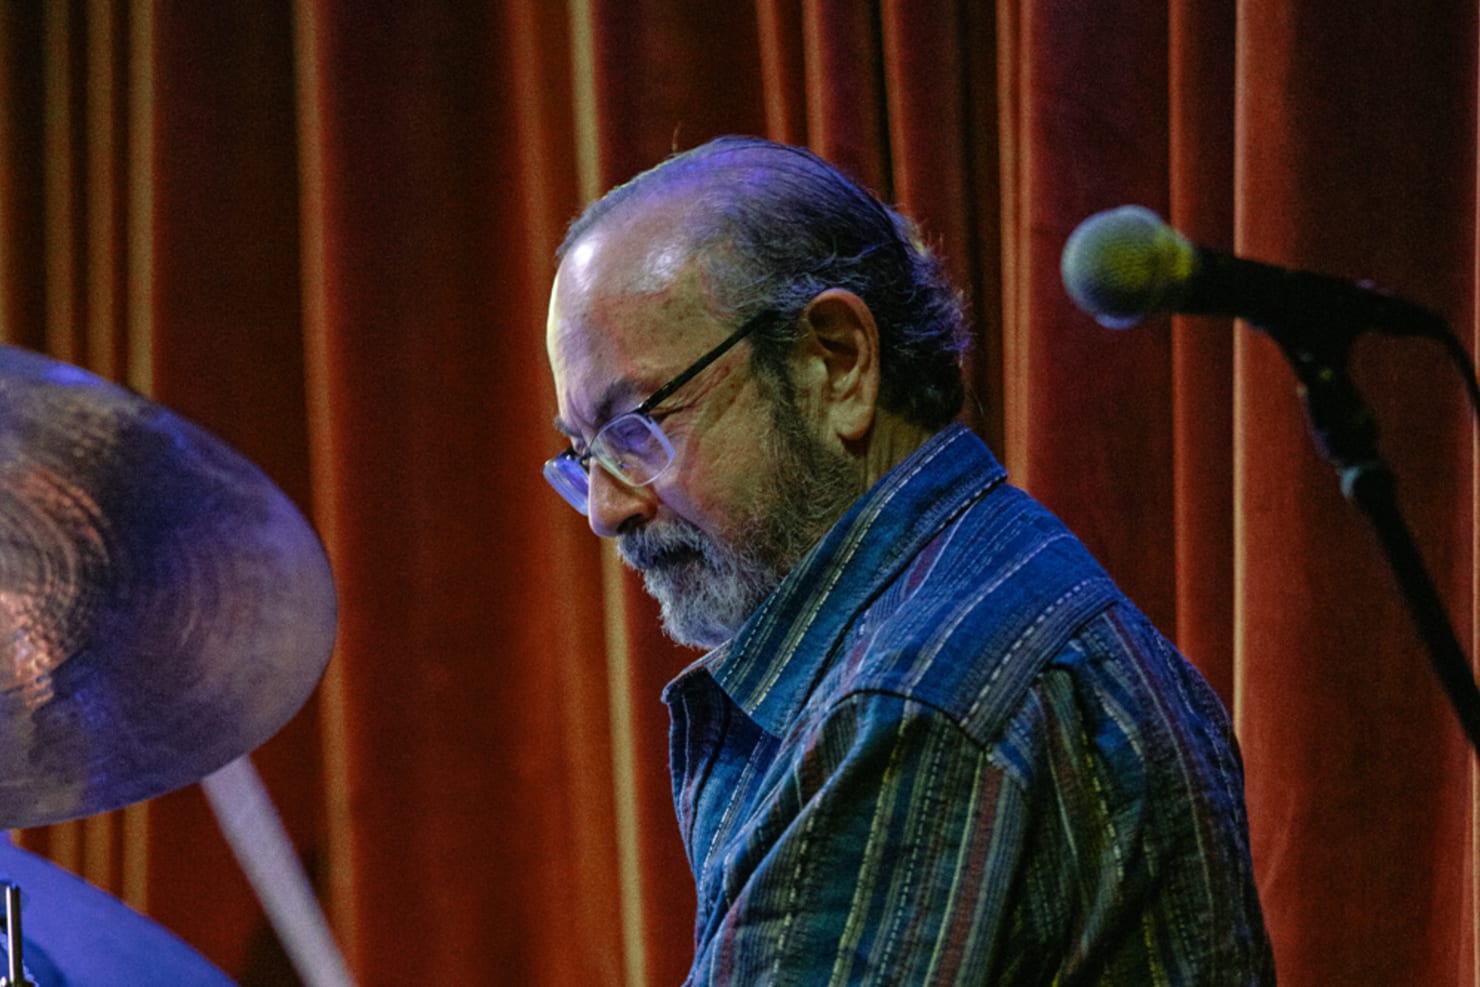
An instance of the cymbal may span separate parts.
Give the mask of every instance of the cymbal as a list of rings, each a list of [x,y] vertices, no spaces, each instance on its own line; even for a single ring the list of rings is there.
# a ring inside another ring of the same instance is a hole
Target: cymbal
[[[155,403],[75,367],[14,347],[0,346],[0,827],[25,827],[80,817],[151,798],[198,780],[268,740],[306,702],[328,662],[336,625],[336,597],[323,545],[295,506],[257,467],[206,431]]]
[[[75,985],[106,987],[145,984],[182,984],[229,987],[231,979],[174,934],[104,892],[41,857],[22,851],[0,836],[0,876],[21,888],[22,962],[40,987]]]

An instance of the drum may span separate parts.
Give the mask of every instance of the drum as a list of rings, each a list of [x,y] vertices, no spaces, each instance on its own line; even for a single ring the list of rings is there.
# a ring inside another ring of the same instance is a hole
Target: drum
[[[173,933],[61,867],[0,839],[0,879],[21,888],[22,959],[28,975],[38,987],[193,987],[230,987],[232,980]]]

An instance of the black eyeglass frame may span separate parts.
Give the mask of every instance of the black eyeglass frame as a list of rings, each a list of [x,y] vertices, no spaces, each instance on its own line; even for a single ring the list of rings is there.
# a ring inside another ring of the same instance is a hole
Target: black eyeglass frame
[[[660,427],[651,418],[651,411],[723,355],[735,345],[771,319],[774,313],[768,309],[757,313],[748,319],[726,338],[684,370],[656,390],[637,406],[610,419],[596,431],[597,437],[614,422],[631,415],[638,415],[648,420],[650,427],[657,429],[667,445],[667,440]],[[589,462],[593,455],[591,447],[579,455],[572,445],[557,455],[557,459],[564,458],[576,461],[586,475],[590,473]],[[664,470],[660,470],[640,486],[653,482]],[[625,478],[613,472],[616,478],[630,484]],[[669,445],[670,465],[672,461],[672,451]],[[564,498],[566,493],[557,487]]]
[[[647,415],[659,404],[696,376],[731,348],[766,322],[771,314],[768,310],[760,312],[748,319],[728,337],[711,350],[701,356],[698,360],[650,395],[647,399],[627,414]]]

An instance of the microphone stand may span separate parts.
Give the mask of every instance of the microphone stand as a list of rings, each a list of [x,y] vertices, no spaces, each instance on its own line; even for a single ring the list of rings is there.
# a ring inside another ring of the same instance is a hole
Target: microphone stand
[[[1378,454],[1376,420],[1352,380],[1347,367],[1350,346],[1356,334],[1333,332],[1326,328],[1306,334],[1283,326],[1261,326],[1281,347],[1296,373],[1314,437],[1321,452],[1337,468],[1344,496],[1366,514],[1376,533],[1440,681],[1474,750],[1480,754],[1480,695],[1467,658],[1397,502],[1395,476]]]

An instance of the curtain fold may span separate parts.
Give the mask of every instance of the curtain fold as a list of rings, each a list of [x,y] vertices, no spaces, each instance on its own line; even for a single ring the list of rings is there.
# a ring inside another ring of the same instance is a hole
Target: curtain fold
[[[1233,346],[1235,328],[1231,320],[1212,317],[1180,317],[1173,321],[1172,348],[1176,639],[1230,706],[1234,695],[1233,605],[1235,585],[1233,470]],[[1198,242],[1231,245],[1233,241],[1236,64],[1236,4],[1231,0],[1183,0],[1169,6],[1169,221]]]
[[[1330,467],[1315,453],[1287,367],[1267,338],[1241,334],[1236,361],[1236,497],[1239,513],[1240,722],[1247,760],[1253,845],[1278,956],[1291,971],[1319,971],[1331,982],[1449,983],[1469,946],[1455,933],[1461,919],[1471,757],[1419,647],[1372,535],[1357,512],[1342,500]],[[1236,245],[1251,256],[1398,285],[1444,314],[1464,335],[1473,336],[1475,8],[1458,4],[1377,4],[1364,18],[1348,18],[1337,4],[1305,3],[1288,12],[1253,4],[1242,7]],[[1381,446],[1397,472],[1401,502],[1465,641],[1474,589],[1472,424],[1454,373],[1434,346],[1368,339],[1355,347],[1353,375],[1368,396],[1382,426]]]
[[[670,801],[663,685],[696,656],[665,641],[642,586],[538,478],[539,462],[560,449],[542,333],[555,245],[584,202],[665,156],[721,133],[756,133],[811,146],[914,215],[964,290],[977,328],[964,419],[998,449],[1018,482],[1066,519],[1152,619],[1172,634],[1233,710],[1245,758],[1254,855],[1282,984],[1460,984],[1478,987],[1476,765],[1414,635],[1373,537],[1313,445],[1291,374],[1271,339],[1229,318],[1176,318],[1113,334],[1072,308],[1058,279],[1063,240],[1091,212],[1132,201],[1155,209],[1198,241],[1271,262],[1372,279],[1441,311],[1473,352],[1477,344],[1477,13],[1473,0],[1375,0],[1357,15],[1336,0],[1217,0],[1105,6],[1058,0],[693,3],[686,0],[442,0],[416,5],[303,0],[237,5],[71,0],[0,6],[0,337],[127,383],[214,432],[260,465],[317,525],[332,561],[342,611],[335,657],[314,701],[254,756],[362,983],[667,984],[681,981],[690,955],[693,892]],[[293,983],[286,959],[194,787],[99,817],[30,830],[19,839],[150,915],[247,985]],[[1477,641],[1475,426],[1453,367],[1427,342],[1364,338],[1353,350],[1353,375],[1375,408],[1404,507],[1464,642]]]

